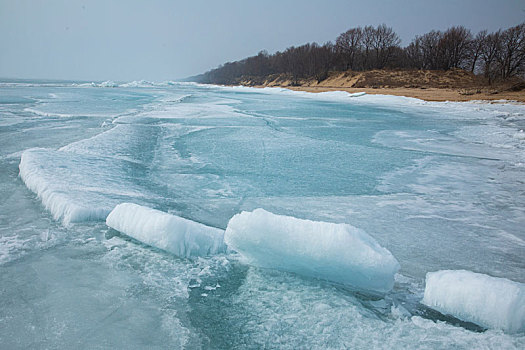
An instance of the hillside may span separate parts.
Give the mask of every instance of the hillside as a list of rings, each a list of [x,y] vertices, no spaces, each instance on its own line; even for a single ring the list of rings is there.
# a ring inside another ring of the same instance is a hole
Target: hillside
[[[434,101],[499,100],[504,99],[525,102],[525,83],[519,78],[508,80],[502,83],[489,85],[483,78],[461,69],[453,69],[448,71],[430,70],[374,70],[362,72],[355,72],[351,71],[330,73],[326,79],[319,81],[315,79],[299,79],[294,82],[290,76],[285,74],[276,74],[265,77],[252,77],[239,79],[238,83],[245,86],[268,87],[284,87],[296,90],[315,92],[342,90],[350,92],[364,91],[371,94],[387,94],[414,97]]]
[[[377,26],[354,27],[339,35],[334,42],[328,42],[322,45],[313,42],[270,54],[264,50],[253,56],[232,62],[228,62],[193,78],[196,82],[214,84],[260,86],[278,86],[310,91],[321,91],[340,90],[409,96],[429,100],[499,100],[504,99],[525,102],[525,95],[522,91],[525,86],[525,22],[516,26],[490,33],[486,29],[475,34],[463,26],[453,26],[444,31],[433,30],[422,35],[418,35],[406,46],[402,47],[400,38],[394,30],[384,24]]]

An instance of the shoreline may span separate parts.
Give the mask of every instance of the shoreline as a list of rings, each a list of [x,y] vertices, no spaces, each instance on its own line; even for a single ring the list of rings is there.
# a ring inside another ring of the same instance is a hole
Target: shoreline
[[[470,93],[466,93],[456,89],[438,88],[388,88],[384,87],[374,88],[333,87],[323,86],[301,86],[275,85],[245,85],[244,86],[257,88],[272,87],[279,87],[297,91],[316,93],[332,91],[344,91],[350,93],[364,92],[373,95],[388,95],[409,97],[431,102],[443,102],[447,101],[454,102],[484,101],[488,103],[507,102],[517,102],[520,104],[525,104],[525,91],[503,91],[496,94],[488,92]]]

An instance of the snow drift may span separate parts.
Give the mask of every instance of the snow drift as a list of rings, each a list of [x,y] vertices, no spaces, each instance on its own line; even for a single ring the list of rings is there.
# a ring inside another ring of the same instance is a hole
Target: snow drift
[[[449,314],[462,320],[472,322],[484,327],[500,329],[511,333],[525,331],[525,284],[516,282],[503,278],[499,278],[464,270],[444,270],[435,272],[429,272],[426,276],[426,286],[422,303],[444,314]]]
[[[273,268],[340,283],[356,289],[374,293],[387,293],[394,285],[394,274],[399,270],[399,263],[389,251],[378,244],[373,238],[363,231],[347,224],[339,224],[320,222],[273,214],[262,209],[257,209],[252,212],[243,212],[234,216],[229,222],[225,234],[225,242],[242,255],[245,262],[265,268]]]
[[[110,227],[148,245],[170,252],[180,257],[203,256],[224,252],[226,248],[223,241],[224,231],[216,228],[211,227],[186,219],[160,211],[131,203],[123,203],[116,206],[106,219],[106,224]]]

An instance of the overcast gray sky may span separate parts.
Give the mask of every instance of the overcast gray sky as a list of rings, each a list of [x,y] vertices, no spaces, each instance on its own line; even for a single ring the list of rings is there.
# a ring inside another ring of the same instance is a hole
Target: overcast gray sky
[[[180,78],[201,73],[222,63],[246,57],[265,49],[271,53],[292,46],[315,41],[319,43],[334,41],[338,34],[354,26],[386,24],[393,27],[406,46],[416,34],[423,34],[433,29],[443,30],[452,25],[463,25],[475,32],[485,28],[491,31],[512,26],[525,21],[525,0],[363,0],[357,1],[329,0],[321,1],[299,0],[268,0],[264,1],[236,0],[209,1],[191,0],[180,1],[156,0],[99,1],[59,0],[0,0],[0,77],[99,80],[134,80],[143,79],[159,81]]]

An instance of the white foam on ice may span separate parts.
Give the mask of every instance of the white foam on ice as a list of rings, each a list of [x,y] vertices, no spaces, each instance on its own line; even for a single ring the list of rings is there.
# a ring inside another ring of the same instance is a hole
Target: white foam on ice
[[[363,231],[350,225],[307,220],[274,214],[261,209],[257,209],[252,212],[243,212],[234,216],[229,222],[225,234],[225,240],[229,247],[239,252],[247,263],[266,268],[273,268],[337,282],[359,290],[376,293],[386,293],[393,287],[395,274],[400,268],[399,263],[389,251],[378,244],[376,240]]]
[[[110,227],[148,245],[170,252],[180,257],[203,256],[225,252],[225,247],[223,239],[224,231],[216,228],[210,227],[194,221],[153,209],[131,203],[123,203],[116,206],[106,219],[106,224]]]
[[[512,333],[525,331],[525,284],[503,278],[499,278],[464,270],[443,270],[428,273],[426,277],[426,284],[424,296],[422,303],[444,314],[449,314],[462,320],[472,322],[487,328],[501,329]]]

